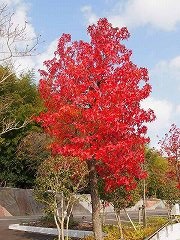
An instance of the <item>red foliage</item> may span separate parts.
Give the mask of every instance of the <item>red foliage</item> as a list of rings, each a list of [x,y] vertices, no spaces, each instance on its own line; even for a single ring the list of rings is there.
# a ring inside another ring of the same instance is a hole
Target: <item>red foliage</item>
[[[172,124],[168,134],[166,134],[164,139],[160,140],[159,142],[161,149],[161,153],[167,157],[169,161],[170,165],[170,172],[168,173],[170,177],[175,177],[177,178],[178,186],[176,187],[180,188],[180,128],[179,128],[174,124]]]
[[[67,34],[63,34],[58,43],[54,58],[51,60],[45,61],[46,71],[40,71],[41,77],[39,88],[40,93],[46,108],[46,112],[40,114],[37,120],[54,139],[54,142],[51,147],[54,154],[62,154],[68,156],[76,156],[83,160],[96,159],[98,172],[105,180],[107,189],[121,185],[130,186],[134,178],[140,178],[144,177],[144,173],[141,168],[144,158],[144,144],[149,141],[145,136],[147,130],[145,123],[153,121],[155,117],[152,110],[145,111],[140,105],[141,101],[149,96],[151,91],[151,87],[148,82],[148,71],[144,68],[139,68],[134,64],[130,60],[132,52],[123,45],[122,41],[128,39],[130,35],[126,28],[113,28],[111,24],[105,19],[101,19],[95,24],[87,28],[91,39],[90,43],[82,41],[83,40],[71,42],[71,36]]]

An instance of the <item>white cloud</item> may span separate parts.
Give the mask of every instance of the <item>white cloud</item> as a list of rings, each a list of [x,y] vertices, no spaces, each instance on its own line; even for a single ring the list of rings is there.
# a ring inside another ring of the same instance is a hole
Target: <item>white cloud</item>
[[[148,107],[154,110],[157,118],[153,123],[149,124],[149,134],[152,140],[151,142],[153,146],[157,146],[158,138],[156,138],[157,134],[160,138],[167,132],[168,132],[171,124],[175,123],[178,127],[180,123],[180,83],[180,55],[168,60],[163,60],[156,64],[154,68],[150,70],[151,79],[153,87],[153,96],[144,101],[143,106],[147,109]]]
[[[171,89],[176,92],[171,92],[171,94],[178,94],[178,91],[180,91],[180,56],[176,56],[175,58],[168,60],[163,60],[157,63],[154,68],[150,70],[150,74],[153,79],[157,79],[156,84],[158,84],[161,88],[165,87],[167,89],[161,89],[167,91],[168,94],[169,90]]]
[[[18,26],[24,27],[24,26],[26,22],[26,31],[27,35],[26,35],[28,39],[34,39],[32,38],[36,37],[35,29],[34,28],[30,22],[30,17],[29,19],[28,14],[29,6],[26,4],[22,4],[22,3],[19,5],[17,5],[16,9],[12,18],[12,21],[15,26],[20,25]]]
[[[171,123],[171,118],[173,110],[173,106],[172,103],[171,103],[166,100],[154,99],[156,98],[149,97],[149,98],[145,100],[142,102],[142,106],[144,109],[148,109],[149,108],[153,109],[156,116],[156,120],[152,123],[150,123],[150,128],[157,131],[166,127]]]
[[[16,67],[17,65],[16,71],[19,75],[22,72],[26,72],[29,70],[34,69],[35,71],[35,75],[37,83],[38,82],[40,78],[40,76],[38,71],[39,69],[41,70],[46,68],[43,66],[43,62],[46,60],[49,60],[53,58],[54,57],[54,53],[57,47],[58,39],[56,39],[50,43],[43,52],[39,54],[32,57],[26,57],[18,59],[19,60],[15,62]]]
[[[0,5],[3,4],[5,4],[9,6],[11,5],[15,5],[20,3],[23,1],[19,0],[0,0]]]
[[[154,71],[169,72],[170,72],[172,76],[173,73],[173,77],[179,78],[180,76],[180,56],[178,56],[174,58],[169,60],[168,62],[168,60],[164,61],[166,60],[161,61],[155,65]]]
[[[98,16],[97,15],[93,13],[92,7],[88,5],[85,6],[84,5],[81,9],[81,13],[82,12],[87,21],[88,26],[90,24],[96,23],[98,19]]]
[[[179,115],[180,115],[180,103],[176,108],[176,114]]]
[[[148,128],[148,135],[150,136],[151,142],[151,146],[157,147],[158,140],[162,137],[162,133],[164,133],[168,131],[173,121],[173,114],[174,108],[173,104],[165,100],[156,99],[152,97],[149,97],[149,98],[143,101],[142,103],[142,107],[147,110],[148,108],[153,109],[154,112],[156,116],[156,118],[154,122],[150,123],[147,124]]]
[[[178,126],[180,125],[180,104],[179,106],[180,100],[180,56],[178,56],[174,58],[166,61],[161,61],[158,63],[156,65],[150,72],[153,85],[153,95],[157,99],[167,99],[161,101],[161,105],[159,102],[154,102],[154,107],[159,106],[159,111],[157,107],[158,117],[157,122],[156,122],[152,125],[151,130],[156,125],[159,132],[158,134],[160,135],[160,130],[164,131],[164,133],[168,131],[167,125],[174,123]],[[166,127],[166,131],[162,130],[165,125]],[[164,123],[163,121],[164,118]]]
[[[5,11],[1,14],[1,18],[7,15],[7,20],[10,20],[11,25],[10,32],[12,32],[17,28],[18,28],[20,32],[25,26],[25,30],[20,33],[20,36],[16,35],[16,41],[13,41],[13,34],[11,38],[10,37],[11,51],[15,53],[15,49],[18,49],[18,52],[25,51],[27,44],[29,49],[33,46],[34,46],[36,40],[35,40],[37,36],[34,28],[29,17],[28,13],[30,6],[28,3],[23,0],[0,0],[0,5],[1,7],[6,5]],[[19,57],[13,59],[14,67],[18,74],[22,71],[30,69],[35,66],[34,62],[32,57]],[[7,37],[5,36],[1,36],[0,43],[0,58],[3,62],[5,58],[10,56],[10,52],[7,43]],[[6,29],[8,25],[8,21],[7,24],[4,23],[4,29]]]
[[[5,5],[7,5],[7,9],[6,7],[7,13],[8,13],[12,14],[13,12],[12,19],[12,21],[14,28],[18,26],[21,27],[23,27],[25,24],[26,22],[26,27],[27,37],[32,38],[34,38],[36,35],[35,30],[30,21],[30,17],[29,17],[28,13],[30,6],[28,3],[23,0],[0,0],[0,6]]]
[[[170,31],[175,29],[180,22],[180,0],[128,0],[126,1],[118,1],[118,3],[113,6],[113,9],[110,9],[106,15],[106,16],[113,25],[121,27],[126,26],[129,28],[137,27],[147,25],[151,25],[152,27],[166,31]],[[86,16],[90,22],[91,17],[93,20],[95,15],[90,6],[88,11],[86,11]]]
[[[42,53],[32,56],[28,56],[24,57],[16,58],[13,59],[13,63],[15,70],[18,75],[22,73],[22,72],[26,72],[33,69],[35,70],[36,80],[38,81],[40,77],[39,76],[38,70],[44,68],[42,63],[46,60],[52,59],[54,55],[54,51],[56,50],[57,44],[58,39],[53,40]],[[13,13],[12,20],[13,25],[15,28],[18,24],[19,27],[23,27],[26,21],[26,30],[27,36],[26,34],[27,39],[31,39],[36,38],[36,33],[34,27],[31,23],[31,19],[29,17],[28,13],[30,6],[28,3],[23,0],[3,0],[3,2],[0,0],[0,7],[2,3],[3,4],[7,4],[7,10]],[[5,43],[6,39],[1,39],[0,42],[0,48],[1,46],[5,46],[7,45],[2,43],[4,42]],[[18,45],[19,49],[23,48],[22,47],[23,42],[20,41],[21,46]],[[32,44],[31,40],[28,44]],[[0,51],[1,53],[1,48]]]
[[[37,56],[36,56],[34,60],[35,60],[35,67],[37,80],[39,80],[39,75],[38,70],[41,69],[41,70],[44,69],[43,64],[43,63],[45,60],[49,60],[53,58],[54,57],[54,53],[57,47],[58,39],[56,39],[49,44],[44,52]]]
[[[180,77],[180,56],[178,56],[176,57],[170,61],[169,62],[169,67],[170,69],[175,71],[177,76]]]

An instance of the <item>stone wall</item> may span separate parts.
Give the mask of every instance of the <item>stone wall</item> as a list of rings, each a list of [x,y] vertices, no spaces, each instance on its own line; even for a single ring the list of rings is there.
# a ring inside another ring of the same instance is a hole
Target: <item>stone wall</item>
[[[42,205],[36,202],[33,196],[33,191],[30,189],[7,188],[6,188],[0,188],[0,216],[5,216],[12,215],[16,216],[31,215],[40,215],[43,213],[42,209]],[[83,215],[88,215],[92,213],[91,198],[89,194],[87,194],[84,200],[81,200],[76,203],[73,209],[73,214],[78,215],[76,214]],[[158,208],[165,208],[164,204],[161,200],[157,199],[150,199],[146,201],[146,204],[147,210],[152,210]],[[142,200],[141,200],[133,207],[126,210],[132,211],[133,210],[138,211],[139,207],[142,206]],[[108,212],[113,212],[113,208],[112,206],[108,206],[105,211]]]
[[[2,188],[1,186],[0,191],[0,204],[1,208],[3,207],[9,213],[12,215],[16,216],[27,215],[37,215],[42,214],[42,206],[35,201],[33,195],[33,193],[31,189],[27,189],[9,188]]]

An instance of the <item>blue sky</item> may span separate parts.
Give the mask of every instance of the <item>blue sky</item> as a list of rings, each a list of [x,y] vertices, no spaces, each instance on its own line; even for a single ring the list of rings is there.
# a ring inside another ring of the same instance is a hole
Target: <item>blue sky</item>
[[[126,46],[133,50],[133,61],[139,66],[148,67],[149,73],[153,89],[152,94],[143,104],[144,108],[152,107],[157,115],[157,120],[149,126],[149,134],[151,138],[151,146],[157,146],[157,134],[160,138],[166,133],[170,127],[171,123],[175,123],[179,128],[180,124],[180,0],[84,0],[24,0],[0,0],[3,4],[5,2],[15,11],[15,23],[22,24],[26,19],[28,23],[29,34],[33,36],[40,34],[43,41],[40,45],[38,50],[41,54],[25,60],[18,62],[22,69],[35,68],[36,73],[38,68],[42,68],[43,61],[51,58],[56,47],[57,39],[64,33],[71,33],[73,41],[81,39],[88,41],[88,37],[86,33],[86,29],[88,25],[96,22],[99,17],[107,17],[112,24],[119,27],[127,26],[131,34],[131,38],[127,41]],[[36,75],[38,82],[38,72]]]

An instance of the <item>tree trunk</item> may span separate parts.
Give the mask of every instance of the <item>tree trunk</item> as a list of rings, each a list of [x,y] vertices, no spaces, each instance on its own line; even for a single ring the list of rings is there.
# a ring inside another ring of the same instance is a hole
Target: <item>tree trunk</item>
[[[101,220],[102,218],[102,226],[104,226],[106,217],[106,202],[103,202],[102,204],[102,208],[103,210]]]
[[[118,209],[114,209],[117,221],[120,235],[120,240],[124,240],[123,233],[122,225],[121,218],[121,211]]]
[[[69,232],[68,234],[69,228],[69,223],[71,217],[72,217],[73,203],[70,207],[69,213],[67,215],[66,230],[66,240],[70,239],[69,238]],[[67,211],[68,213],[68,210]]]
[[[143,208],[139,207],[138,212],[138,218],[139,226],[141,223],[141,209]]]
[[[93,226],[94,236],[96,240],[101,240],[103,239],[102,232],[102,226],[100,212],[100,201],[98,193],[98,184],[97,175],[95,167],[95,160],[88,160],[87,162],[89,173],[89,181],[91,193],[92,211],[92,218]]]
[[[57,227],[58,233],[58,240],[61,240],[61,229],[59,225],[59,222],[58,222],[56,214],[57,214],[55,210],[54,215],[54,219]]]
[[[62,191],[61,193],[61,239],[64,240],[64,222],[65,218],[64,213],[64,195]],[[58,216],[59,218],[59,215]]]
[[[143,181],[143,204],[142,208],[143,220],[143,227],[146,228],[147,224],[146,208],[146,184],[144,179]]]
[[[176,171],[176,173],[178,184],[180,184],[180,166],[179,159],[177,158],[175,167]]]

